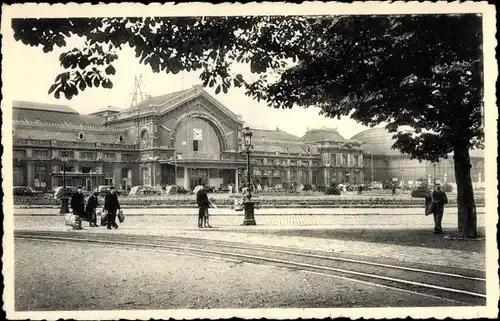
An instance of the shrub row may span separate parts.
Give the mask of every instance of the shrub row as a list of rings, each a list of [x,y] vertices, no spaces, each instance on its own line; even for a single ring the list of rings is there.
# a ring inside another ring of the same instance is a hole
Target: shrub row
[[[357,197],[335,196],[312,197],[302,196],[274,197],[262,196],[254,199],[262,206],[295,207],[320,206],[328,207],[337,206],[348,206],[352,207],[359,206],[387,206],[391,207],[422,206],[425,200],[421,198],[373,197]],[[124,197],[119,199],[122,205],[142,207],[145,206],[158,206],[189,207],[195,205],[195,197],[184,196],[172,198],[168,197],[152,197],[132,198]],[[15,197],[14,202],[15,205],[37,205],[56,206],[60,204],[60,200],[52,199],[42,199],[26,197]],[[234,204],[234,198],[213,198],[214,203],[218,206],[230,206]],[[484,198],[476,198],[476,206],[484,206]],[[456,199],[451,198],[449,201],[450,205],[456,205]],[[103,204],[102,199],[99,203]]]

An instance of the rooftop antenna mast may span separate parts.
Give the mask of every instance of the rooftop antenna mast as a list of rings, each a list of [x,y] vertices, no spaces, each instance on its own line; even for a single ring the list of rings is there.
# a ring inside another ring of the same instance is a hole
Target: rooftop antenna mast
[[[143,88],[143,79],[142,75],[143,74],[135,75],[133,88],[131,94],[131,101],[129,106],[127,107],[132,108],[139,104],[148,98],[148,96],[145,92]]]
[[[139,108],[139,104],[149,98],[148,96],[143,89],[143,79],[142,74],[141,74],[134,76],[134,85],[131,94],[131,101],[129,106],[127,107],[130,109],[134,109],[132,108],[137,107],[137,115],[136,119],[137,125],[137,145],[139,148],[140,142],[140,129]]]

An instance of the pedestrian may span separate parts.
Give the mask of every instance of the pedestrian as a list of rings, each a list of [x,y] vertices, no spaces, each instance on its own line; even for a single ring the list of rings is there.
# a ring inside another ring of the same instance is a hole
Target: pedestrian
[[[93,192],[93,193],[89,198],[87,201],[86,209],[87,216],[89,220],[90,227],[97,227],[97,220],[96,209],[97,209],[99,205],[98,198],[98,194],[97,192]]]
[[[210,201],[209,201],[206,187],[205,187],[201,181],[200,180],[200,184],[201,188],[199,188],[196,195],[197,203],[199,209],[198,222],[198,227],[200,228],[204,227],[211,228],[210,223],[209,225],[208,209],[210,205]]]
[[[392,185],[392,195],[396,195],[396,185],[394,182]]]
[[[437,183],[435,185],[435,189],[432,194],[432,211],[434,218],[435,225],[434,230],[434,234],[442,234],[442,228],[441,224],[444,212],[444,207],[448,202],[447,196],[445,192],[441,190],[441,184]]]
[[[83,193],[81,187],[78,187],[77,192],[78,193],[73,194],[71,198],[71,207],[73,211],[73,215],[75,215],[75,223],[73,227],[73,229],[82,229],[82,225],[81,222],[83,217],[85,217],[85,212],[84,210],[85,206],[85,202]]]
[[[105,196],[105,200],[104,209],[108,213],[107,218],[107,229],[112,229],[112,227],[116,229],[118,228],[118,224],[116,222],[116,215],[118,210],[120,210],[120,205],[119,203],[116,189],[112,186],[109,193]]]

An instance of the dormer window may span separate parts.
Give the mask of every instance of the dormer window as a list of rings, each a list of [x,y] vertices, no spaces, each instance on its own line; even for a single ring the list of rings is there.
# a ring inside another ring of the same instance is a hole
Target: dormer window
[[[83,141],[84,139],[84,133],[82,132],[81,131],[78,135],[78,140]]]

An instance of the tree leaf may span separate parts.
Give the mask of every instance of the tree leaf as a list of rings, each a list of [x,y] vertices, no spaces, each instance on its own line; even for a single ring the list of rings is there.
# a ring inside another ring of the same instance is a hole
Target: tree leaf
[[[115,75],[116,71],[114,67],[112,67],[114,66],[110,64],[105,70],[105,73],[108,75]]]
[[[55,89],[59,87],[59,83],[55,83],[52,85],[51,86],[48,91],[48,94],[51,94]]]

